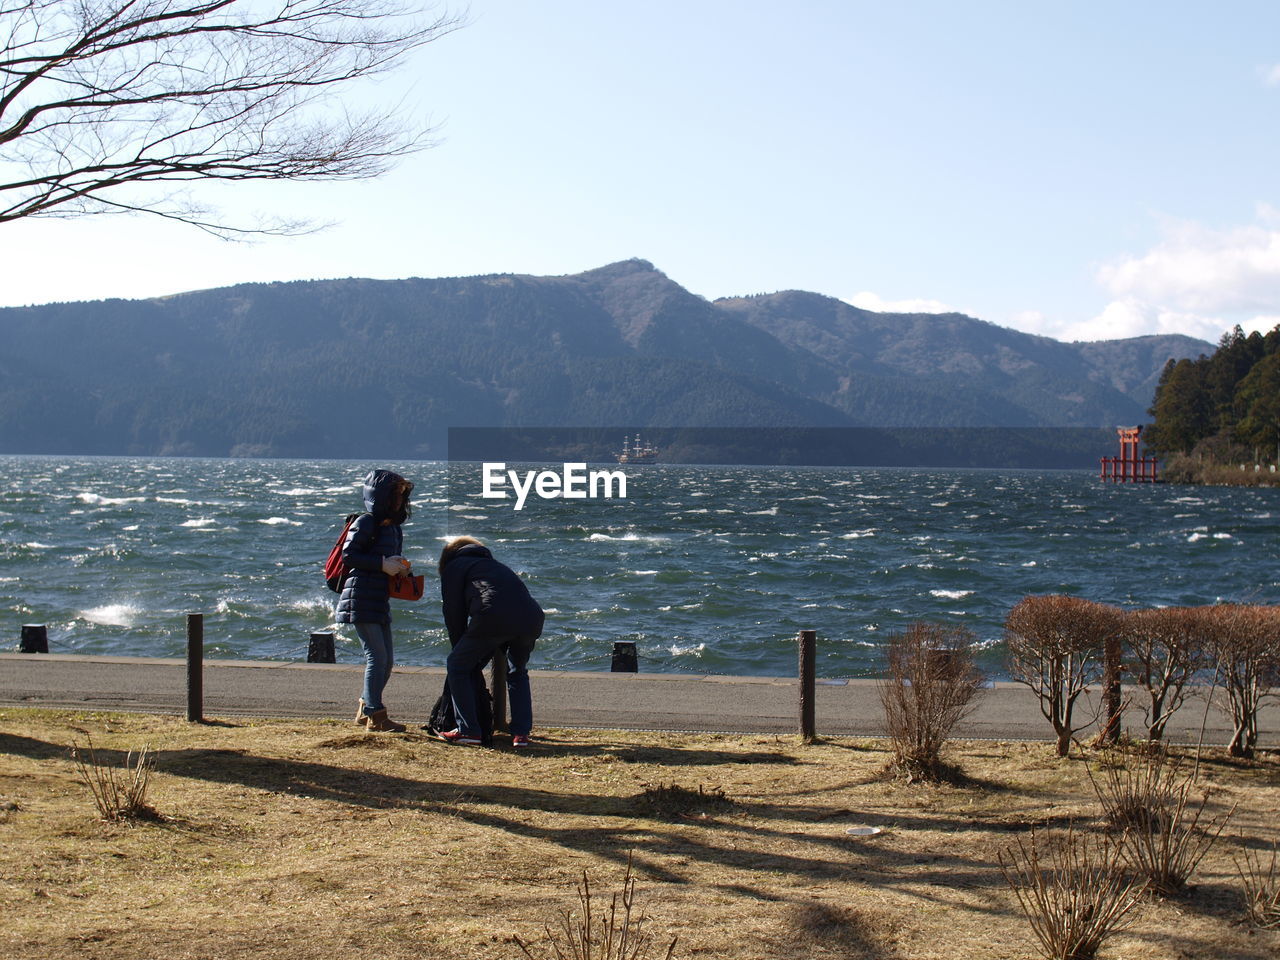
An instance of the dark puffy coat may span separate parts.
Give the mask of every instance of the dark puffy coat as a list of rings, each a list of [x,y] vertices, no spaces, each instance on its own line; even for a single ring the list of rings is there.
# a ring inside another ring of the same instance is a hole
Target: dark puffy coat
[[[478,544],[469,544],[460,548],[440,572],[443,616],[452,645],[469,629],[481,631],[488,636],[540,636],[545,614],[519,576],[507,566],[494,559],[488,548]]]
[[[345,582],[337,606],[336,623],[391,623],[387,576],[382,570],[382,561],[386,557],[402,555],[404,537],[399,523],[382,524],[390,516],[396,488],[402,479],[397,474],[384,470],[375,470],[366,475],[364,483],[364,501],[367,512],[359,517],[350,527],[342,553],[351,572]]]

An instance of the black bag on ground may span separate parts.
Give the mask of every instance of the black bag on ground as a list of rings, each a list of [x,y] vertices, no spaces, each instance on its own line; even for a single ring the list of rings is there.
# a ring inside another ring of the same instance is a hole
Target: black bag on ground
[[[472,672],[470,677],[473,687],[482,742],[487,746],[491,745],[493,740],[493,727],[492,698],[485,680],[483,665]],[[430,732],[437,733],[455,730],[458,726],[449,685],[446,677],[443,691],[432,709],[428,722],[424,728]]]

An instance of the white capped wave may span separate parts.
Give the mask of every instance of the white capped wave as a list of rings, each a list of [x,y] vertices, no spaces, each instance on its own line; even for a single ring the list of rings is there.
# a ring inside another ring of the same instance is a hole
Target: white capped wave
[[[860,530],[841,535],[840,539],[852,540],[875,536],[877,532],[877,528],[869,528]]]
[[[975,592],[971,590],[956,590],[934,589],[929,591],[930,595],[935,597],[949,599],[960,599],[971,595]]]
[[[217,521],[211,518],[199,518],[190,520],[184,522],[179,526],[191,528],[203,528],[216,525]]]
[[[155,501],[159,503],[163,503],[188,506],[201,505],[201,502],[185,498],[179,498],[156,496]]]
[[[120,505],[130,503],[136,503],[145,502],[146,497],[129,497],[113,498],[105,497],[92,493],[80,493],[77,498],[82,502],[93,505]]]
[[[293,601],[287,605],[289,609],[302,613],[317,612],[331,613],[335,605],[330,601],[322,597],[315,597],[313,598]]]
[[[279,525],[302,526],[301,522],[282,517],[269,517],[271,518],[261,519],[256,522],[268,525]]]
[[[688,645],[673,644],[667,648],[671,656],[682,656],[691,655],[699,658],[705,650],[706,646],[705,642],[696,644]]]
[[[35,550],[54,549],[54,545],[35,541],[31,541],[22,545],[26,548]]]
[[[1208,538],[1208,534],[1197,532],[1192,534],[1187,538],[1187,542],[1194,543]]]
[[[594,542],[612,541],[629,542],[649,542],[653,543],[662,542],[668,542],[671,538],[664,536],[644,536],[631,532],[620,536],[616,536],[600,533],[592,533],[587,539]]]
[[[138,607],[130,604],[110,604],[79,612],[79,618],[89,622],[104,625],[129,627],[133,625],[137,616],[141,611]]]
[[[650,576],[658,574],[659,570],[635,570],[627,572],[633,575],[640,576]]]
[[[778,507],[776,505],[770,508],[758,511],[749,511],[742,514],[745,516],[777,516],[778,512]]]
[[[277,491],[280,496],[308,496],[320,494],[322,492],[319,488],[300,487],[296,487],[285,490]]]

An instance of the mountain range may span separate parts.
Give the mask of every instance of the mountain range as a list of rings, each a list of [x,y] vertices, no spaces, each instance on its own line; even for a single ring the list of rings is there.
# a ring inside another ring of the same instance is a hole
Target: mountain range
[[[452,279],[340,280],[248,284],[145,300],[62,303],[0,310],[0,453],[427,458],[443,455],[443,430],[457,426],[974,427],[1101,427],[1142,422],[1165,362],[1212,352],[1212,345],[1186,336],[1161,336],[1068,345],[961,315],[874,313],[819,294],[795,291],[709,301],[682,288],[646,261],[632,260],[565,277],[498,275]]]

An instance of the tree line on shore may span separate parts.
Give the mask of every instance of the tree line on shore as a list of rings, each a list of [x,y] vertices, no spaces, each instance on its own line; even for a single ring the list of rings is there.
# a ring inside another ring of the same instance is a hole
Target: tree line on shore
[[[1058,756],[1067,756],[1078,732],[1098,722],[1097,745],[1119,739],[1121,714],[1128,705],[1121,694],[1125,683],[1144,714],[1141,738],[1156,746],[1163,741],[1169,720],[1195,690],[1204,690],[1230,719],[1234,730],[1226,751],[1233,757],[1253,758],[1257,750],[1260,706],[1280,683],[1280,607],[1233,604],[1127,610],[1074,596],[1027,596],[1010,611],[1004,626],[1010,676],[1034,692],[1044,717],[1053,726]],[[983,679],[976,665],[976,637],[966,628],[918,622],[890,639],[887,653],[888,677],[881,689],[888,731],[899,770],[911,777],[935,778],[943,770],[939,754],[952,728],[975,707]],[[1101,685],[1102,696],[1086,710],[1080,704],[1088,689]]]
[[[1146,449],[1165,460],[1164,477],[1174,482],[1223,481],[1231,478],[1205,475],[1225,465],[1276,463],[1280,458],[1280,325],[1265,335],[1255,332],[1246,336],[1238,325],[1222,337],[1215,353],[1192,359],[1169,360],[1163,369],[1149,414],[1155,419],[1144,434]]]

